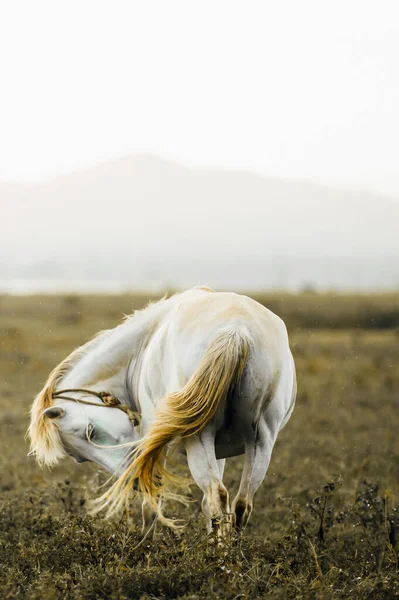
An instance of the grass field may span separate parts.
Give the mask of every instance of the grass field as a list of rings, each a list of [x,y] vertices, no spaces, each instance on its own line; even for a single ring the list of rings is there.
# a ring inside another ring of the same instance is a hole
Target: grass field
[[[28,447],[24,439],[30,404],[52,368],[73,349],[99,330],[117,325],[123,315],[144,304],[145,296],[95,297],[0,297],[1,448],[0,501],[0,598],[56,598],[180,598],[193,599],[230,598],[399,598],[398,554],[399,550],[399,449],[398,422],[399,380],[399,299],[396,295],[350,296],[274,294],[256,297],[286,319],[298,375],[297,405],[292,418],[277,440],[267,478],[256,496],[253,516],[243,538],[224,551],[216,550],[206,536],[198,501],[187,507],[170,505],[166,512],[186,519],[189,524],[179,540],[168,530],[159,527],[156,540],[133,550],[140,539],[140,504],[133,503],[129,519],[106,521],[88,516],[85,506],[105,477],[95,465],[78,465],[68,459],[52,471],[39,469],[27,455]],[[238,487],[242,458],[227,460],[225,480],[231,492]],[[197,500],[201,497],[193,485],[193,496]]]

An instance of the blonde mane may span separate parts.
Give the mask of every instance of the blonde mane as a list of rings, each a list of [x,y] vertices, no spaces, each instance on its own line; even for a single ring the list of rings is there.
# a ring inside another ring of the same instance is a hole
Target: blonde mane
[[[29,455],[33,455],[39,464],[51,466],[57,463],[59,459],[63,458],[66,454],[61,441],[57,424],[53,420],[47,419],[43,416],[43,411],[53,405],[52,395],[57,384],[62,378],[72,367],[72,359],[74,352],[59,364],[50,374],[43,388],[35,398],[31,408],[31,420],[27,434],[31,442]]]
[[[52,396],[57,385],[62,379],[77,363],[86,353],[88,349],[95,345],[102,338],[109,332],[107,331],[102,331],[86,344],[76,349],[58,365],[53,370],[50,374],[43,388],[35,398],[31,408],[31,421],[27,432],[27,436],[31,441],[29,455],[33,455],[40,465],[54,466],[61,458],[67,456],[60,437],[58,426],[56,422],[43,416],[43,411],[53,405],[53,400]]]

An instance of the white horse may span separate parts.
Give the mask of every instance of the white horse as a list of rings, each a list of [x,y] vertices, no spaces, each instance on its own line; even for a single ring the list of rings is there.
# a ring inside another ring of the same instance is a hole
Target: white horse
[[[132,489],[143,493],[143,531],[148,532],[156,516],[168,524],[173,523],[162,515],[160,504],[164,485],[173,477],[165,466],[167,448],[175,441],[183,444],[192,477],[203,493],[202,509],[208,523],[208,531],[215,530],[220,539],[229,534],[232,525],[241,530],[247,523],[252,511],[254,495],[266,474],[277,435],[292,413],[296,395],[295,368],[284,323],[279,317],[250,298],[232,293],[216,293],[206,288],[195,288],[153,304],[129,317],[115,329],[105,331],[74,352],[54,369],[32,406],[30,427],[31,451],[42,464],[52,465],[68,454],[78,462],[93,461],[118,477],[110,490],[99,499],[99,508],[107,508],[110,515],[126,503]],[[239,489],[230,509],[229,496],[223,481],[224,459],[245,453],[245,461]]]

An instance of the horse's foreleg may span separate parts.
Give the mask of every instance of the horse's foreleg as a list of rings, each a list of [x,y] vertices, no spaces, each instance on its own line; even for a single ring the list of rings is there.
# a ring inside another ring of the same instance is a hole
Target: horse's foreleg
[[[245,449],[245,460],[238,493],[233,502],[232,509],[236,530],[242,530],[247,524],[252,512],[254,495],[265,477],[270,461],[272,451],[276,437],[268,428],[262,416],[255,430],[248,432],[244,435]]]
[[[222,481],[225,461],[216,459],[215,450],[215,442],[213,433],[204,431],[201,434],[190,437],[185,440],[185,444],[189,469],[196,483],[203,493],[202,510],[207,522],[208,532],[215,531],[220,541],[230,533],[231,526],[229,510],[229,502],[228,493]]]
[[[151,505],[149,501],[144,498],[142,504],[142,534],[145,536],[150,535],[152,539],[155,539],[156,526],[156,522],[154,523],[157,517],[157,513]],[[163,498],[164,497],[160,496],[157,502],[158,509],[161,509],[163,502]],[[165,457],[162,464],[165,465],[166,459],[169,453],[169,449],[167,449]],[[152,530],[150,533],[149,531],[152,526]]]
[[[155,535],[155,529],[156,525],[154,522],[156,518],[157,514],[154,509],[149,502],[145,499],[143,499],[142,506],[142,534],[144,535],[148,534],[151,527],[153,527],[151,535],[153,539]],[[159,506],[159,501],[158,504]]]

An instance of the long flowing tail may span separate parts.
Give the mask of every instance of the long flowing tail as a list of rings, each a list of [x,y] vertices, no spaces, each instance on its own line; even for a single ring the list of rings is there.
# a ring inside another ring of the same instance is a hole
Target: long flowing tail
[[[167,482],[182,483],[181,479],[174,476],[165,468],[165,451],[168,444],[178,438],[184,438],[200,433],[216,413],[218,407],[239,384],[247,361],[250,344],[250,336],[246,331],[238,328],[229,327],[220,331],[206,350],[197,369],[184,387],[179,391],[166,396],[156,412],[155,419],[148,433],[132,453],[134,460],[108,491],[96,501],[98,510],[106,508],[109,516],[124,506],[128,500],[130,491],[136,480],[139,489],[153,506],[161,521],[172,525],[160,512],[157,503],[163,485]]]

